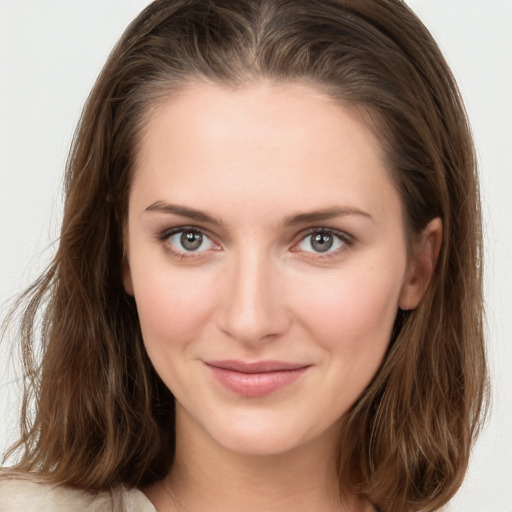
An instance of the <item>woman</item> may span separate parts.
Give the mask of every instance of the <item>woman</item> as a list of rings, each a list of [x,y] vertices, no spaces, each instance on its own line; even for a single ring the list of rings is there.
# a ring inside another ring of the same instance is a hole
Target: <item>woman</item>
[[[156,1],[132,23],[112,53],[85,107],[68,163],[65,210],[59,249],[50,269],[28,293],[22,331],[28,380],[22,436],[14,447],[21,459],[0,481],[1,510],[18,510],[33,502],[54,509],[219,510],[372,510],[391,511],[438,510],[454,493],[463,479],[471,444],[479,428],[485,388],[485,360],[483,351],[478,188],[471,139],[456,85],[433,39],[412,12],[399,1]],[[35,368],[32,357],[36,314],[44,307],[42,366]],[[34,418],[29,416],[30,396],[36,397]]]

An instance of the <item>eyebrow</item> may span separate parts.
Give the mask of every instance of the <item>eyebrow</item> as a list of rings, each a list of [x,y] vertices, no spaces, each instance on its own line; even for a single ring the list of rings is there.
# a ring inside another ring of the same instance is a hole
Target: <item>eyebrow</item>
[[[334,207],[316,211],[302,213],[289,217],[285,218],[285,225],[289,226],[293,226],[306,223],[318,222],[338,217],[355,215],[364,217],[373,220],[373,218],[369,213],[354,207]]]
[[[297,214],[286,218],[284,224],[287,226],[294,226],[306,223],[318,222],[338,217],[354,215],[361,216],[373,220],[373,218],[369,213],[354,207],[334,207],[320,210]],[[208,223],[215,225],[222,225],[223,221],[199,210],[179,205],[166,203],[162,201],[157,201],[143,210],[146,212],[158,212],[172,214],[188,218],[196,221]]]
[[[148,207],[143,211],[148,212],[157,212],[173,214],[191,219],[197,221],[217,225],[221,225],[222,221],[202,211],[180,205],[171,204],[161,201],[157,201]]]

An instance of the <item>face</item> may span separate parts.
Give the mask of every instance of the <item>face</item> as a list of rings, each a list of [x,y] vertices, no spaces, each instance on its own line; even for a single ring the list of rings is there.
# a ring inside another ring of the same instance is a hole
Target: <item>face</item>
[[[397,309],[411,299],[413,286],[406,248],[400,199],[384,166],[377,142],[355,112],[339,106],[320,92],[305,85],[262,82],[237,91],[206,83],[196,83],[152,111],[143,134],[130,195],[126,247],[125,288],[135,297],[145,345],[154,367],[176,398],[179,425],[197,431],[211,441],[238,452],[257,454],[280,453],[328,435],[364,390],[380,366],[388,345]]]

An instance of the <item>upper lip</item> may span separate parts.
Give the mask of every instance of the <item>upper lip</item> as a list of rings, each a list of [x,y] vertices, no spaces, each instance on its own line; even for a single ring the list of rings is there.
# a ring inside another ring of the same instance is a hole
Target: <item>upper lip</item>
[[[221,360],[219,361],[208,361],[205,363],[209,366],[221,369],[236,371],[242,373],[252,374],[259,373],[264,373],[280,371],[287,371],[296,370],[308,367],[310,365],[302,363],[297,363],[274,360],[267,360],[251,362],[236,360]]]

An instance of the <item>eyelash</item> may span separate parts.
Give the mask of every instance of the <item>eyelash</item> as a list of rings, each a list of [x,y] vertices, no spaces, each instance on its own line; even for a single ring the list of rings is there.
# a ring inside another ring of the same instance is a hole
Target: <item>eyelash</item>
[[[189,252],[185,251],[181,252],[173,249],[171,244],[169,243],[169,238],[180,233],[193,233],[201,235],[212,242],[211,243],[219,248],[219,244],[215,243],[211,235],[203,229],[198,228],[194,226],[180,226],[175,228],[165,230],[157,236],[157,241],[163,245],[165,251],[171,255],[174,258],[178,260],[182,260],[186,258],[196,258],[201,255],[201,252],[195,253],[191,251]]]
[[[355,243],[354,237],[344,232],[332,228],[322,227],[316,228],[310,228],[298,235],[291,249],[291,252],[302,252],[309,255],[307,257],[313,259],[319,259],[323,260],[337,256],[346,250]],[[165,251],[171,255],[174,259],[181,260],[191,258],[197,258],[201,256],[203,251],[197,253],[184,251],[182,252],[174,250],[169,242],[169,238],[180,233],[194,233],[199,234],[206,238],[216,247],[220,250],[220,245],[216,243],[211,235],[205,229],[192,226],[181,226],[174,228],[165,230],[157,236],[157,241],[163,245]],[[325,253],[312,251],[302,251],[296,247],[313,235],[323,235],[331,236],[339,240],[343,244],[332,252],[327,249]]]
[[[296,247],[308,238],[314,235],[330,236],[337,239],[342,243],[341,247],[331,251],[329,249],[325,252],[305,251],[301,251],[307,254],[313,259],[320,259],[324,260],[330,258],[336,257],[353,245],[355,241],[352,236],[344,232],[332,228],[322,227],[310,228],[305,232],[301,233],[298,242],[295,243],[291,250],[293,252],[302,252],[298,249],[293,249]]]

